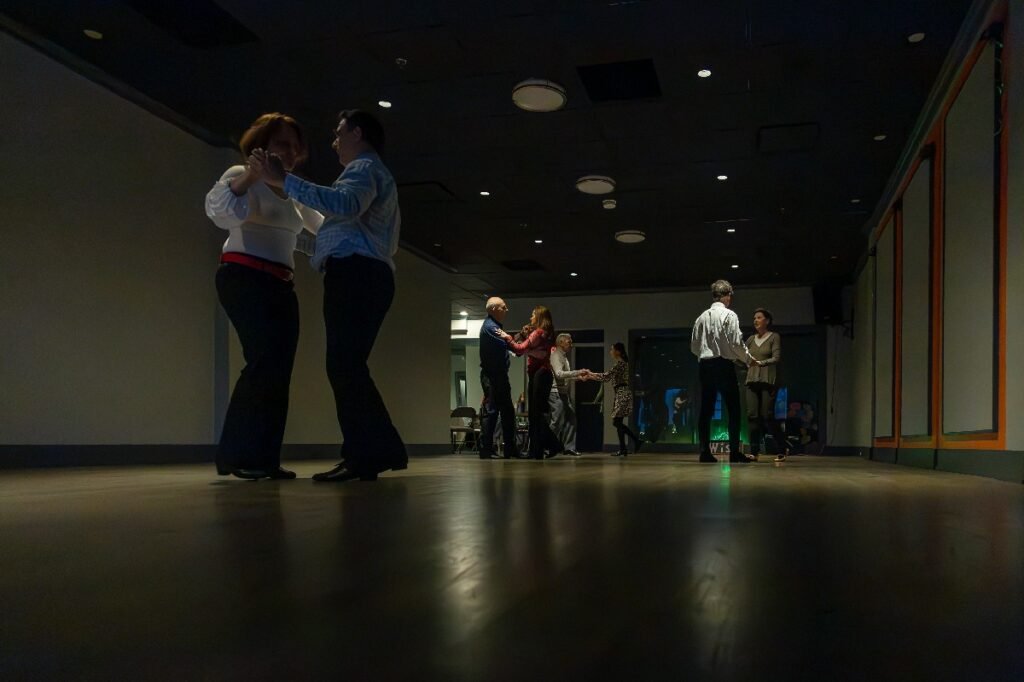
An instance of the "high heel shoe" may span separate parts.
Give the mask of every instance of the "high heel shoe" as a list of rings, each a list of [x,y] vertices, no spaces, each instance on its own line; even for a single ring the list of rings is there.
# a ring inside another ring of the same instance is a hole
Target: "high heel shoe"
[[[611,456],[616,457],[624,457],[628,456],[628,451],[624,450],[621,450],[611,454]]]

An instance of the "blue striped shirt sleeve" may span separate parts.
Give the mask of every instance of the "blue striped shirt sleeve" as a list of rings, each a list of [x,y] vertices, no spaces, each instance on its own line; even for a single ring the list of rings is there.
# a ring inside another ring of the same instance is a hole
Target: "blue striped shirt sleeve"
[[[337,216],[354,217],[361,215],[370,206],[377,194],[376,182],[371,170],[370,164],[353,161],[343,174],[332,187],[321,186],[304,180],[292,174],[286,176],[284,188],[288,196],[307,206],[323,213]]]

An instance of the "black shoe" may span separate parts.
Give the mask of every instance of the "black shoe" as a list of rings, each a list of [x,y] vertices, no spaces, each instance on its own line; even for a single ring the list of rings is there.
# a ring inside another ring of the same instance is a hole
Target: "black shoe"
[[[557,457],[562,452],[560,451],[546,451],[544,455],[544,459]]]
[[[397,471],[406,469],[408,465],[408,456],[402,453],[397,456],[375,460],[364,464],[345,459],[329,471],[316,474],[312,477],[314,481],[323,482],[343,482],[358,479],[362,481],[376,481],[379,473],[389,470]]]
[[[565,450],[564,452],[567,456],[576,457],[582,457],[581,453],[575,450]]]
[[[774,460],[776,462],[782,462],[786,460],[786,456],[785,454],[781,454],[777,456],[776,456]]]
[[[754,460],[749,456],[741,454],[739,457],[730,456],[729,463],[752,463]]]
[[[293,471],[287,470],[279,466],[275,469],[268,470],[269,478],[279,480],[291,480],[296,478],[296,475]]]
[[[273,474],[271,470],[262,469],[240,468],[229,472],[238,478],[248,480],[258,480],[264,478],[272,478]]]
[[[699,462],[704,463],[717,463],[718,460],[712,455],[708,453],[701,453],[699,458]]]
[[[501,459],[501,456],[496,453],[480,453],[479,458],[483,460],[497,459]]]
[[[346,460],[337,465],[330,471],[318,473],[313,475],[312,480],[318,482],[344,482],[352,480],[373,481],[377,480],[377,473],[369,470],[358,471],[350,464]]]
[[[626,456],[629,454],[625,450],[621,450],[611,454],[614,457]]]

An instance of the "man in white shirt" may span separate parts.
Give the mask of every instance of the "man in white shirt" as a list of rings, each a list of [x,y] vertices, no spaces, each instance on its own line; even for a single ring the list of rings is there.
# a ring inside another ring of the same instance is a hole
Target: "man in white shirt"
[[[556,344],[551,353],[550,358],[554,379],[549,395],[550,419],[551,429],[562,443],[565,454],[572,456],[581,456],[576,449],[576,433],[577,425],[576,416],[569,393],[569,381],[586,380],[590,377],[590,370],[571,370],[568,356],[573,344],[572,336],[564,332],[556,337]]]
[[[754,361],[743,341],[737,315],[729,309],[732,301],[733,288],[727,280],[718,280],[712,284],[711,290],[714,301],[709,309],[698,317],[693,328],[691,340],[691,352],[699,358],[699,374],[701,386],[701,398],[698,428],[701,462],[717,462],[710,449],[710,424],[718,394],[721,393],[728,416],[730,462],[748,462],[752,460],[740,451],[740,402],[738,378],[736,372],[736,361],[749,365]]]

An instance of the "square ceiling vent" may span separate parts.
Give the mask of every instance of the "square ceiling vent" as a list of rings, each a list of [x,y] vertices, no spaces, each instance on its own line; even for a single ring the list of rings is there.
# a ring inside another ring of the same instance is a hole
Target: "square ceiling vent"
[[[649,99],[658,97],[662,94],[658,78],[652,59],[636,60],[576,67],[578,74],[591,101],[596,102]]]

